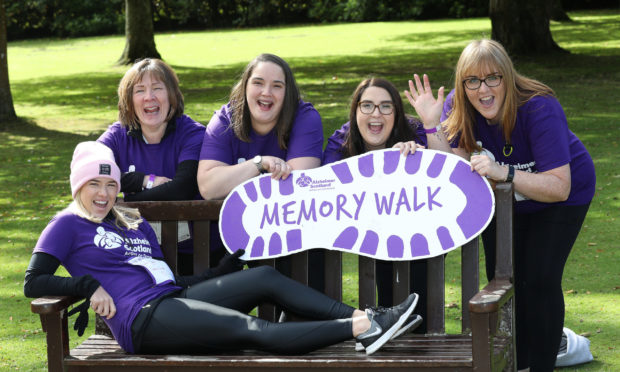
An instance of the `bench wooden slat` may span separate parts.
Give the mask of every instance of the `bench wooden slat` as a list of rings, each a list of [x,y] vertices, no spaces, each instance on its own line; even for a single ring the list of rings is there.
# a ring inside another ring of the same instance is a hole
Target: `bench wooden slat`
[[[445,333],[445,314],[445,256],[437,256],[427,260],[428,269],[427,270],[427,280],[428,284],[427,297],[427,332],[433,334],[441,334]]]
[[[324,252],[325,256],[325,294],[330,297],[338,301],[342,301],[342,289],[343,285],[342,278],[342,252],[327,250]]]
[[[178,235],[178,221],[162,221],[161,226],[161,247],[164,257],[170,268],[174,273],[178,273],[177,239]]]
[[[410,261],[398,261],[393,263],[393,275],[392,282],[394,283],[393,288],[393,303],[400,303],[406,299],[411,292],[410,284],[410,278],[413,274],[410,269]]]
[[[193,221],[193,246],[194,248],[193,272],[195,276],[203,272],[210,267],[210,252],[211,226],[211,222],[207,220]]]
[[[375,263],[373,259],[361,255],[358,259],[359,293],[359,308],[363,309],[369,307],[376,305],[376,289],[375,285],[376,275]]]
[[[472,362],[471,343],[471,338],[466,336],[451,336],[430,340],[422,336],[408,336],[386,345],[385,350],[369,357],[362,353],[351,353],[354,347],[354,341],[348,341],[304,355],[286,357],[286,364],[293,365],[311,363],[313,368],[323,368],[327,366],[340,366],[355,365],[360,368],[369,368],[387,365],[405,367],[412,367],[412,363],[417,366],[439,364],[445,365],[445,361],[451,361],[450,366],[471,366]],[[95,359],[99,362],[105,362],[113,365],[120,360],[127,364],[137,363],[142,364],[147,360],[154,363],[165,363],[171,356],[141,355],[128,355],[122,351],[115,341],[109,337],[96,335],[91,337],[71,352],[71,356],[76,359],[68,361],[67,365],[79,365],[82,361]],[[280,359],[264,353],[246,351],[241,353],[195,356],[183,355],[182,358],[190,364],[213,365],[221,364],[225,365],[231,362],[231,358],[241,361],[248,367],[271,366],[279,365],[283,362],[273,359]]]
[[[462,280],[461,290],[461,304],[467,304],[472,297],[479,291],[479,238],[476,237],[461,248],[461,278],[470,278],[470,280]],[[467,306],[461,306],[461,329],[463,333],[469,332],[471,328],[471,321],[469,311]]]

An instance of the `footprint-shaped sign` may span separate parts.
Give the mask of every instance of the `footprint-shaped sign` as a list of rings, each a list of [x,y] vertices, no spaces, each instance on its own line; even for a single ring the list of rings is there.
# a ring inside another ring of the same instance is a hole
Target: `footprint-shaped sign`
[[[398,150],[389,149],[371,152],[313,169],[292,172],[285,181],[273,181],[268,174],[259,176],[236,187],[225,200],[220,213],[220,234],[225,245],[231,253],[239,249],[247,250],[242,259],[248,260],[274,258],[314,248],[325,248],[358,254],[384,260],[407,260],[427,258],[443,254],[468,242],[485,229],[493,216],[495,200],[489,182],[471,170],[470,163],[455,155],[431,150],[417,150],[415,154],[403,157]]]

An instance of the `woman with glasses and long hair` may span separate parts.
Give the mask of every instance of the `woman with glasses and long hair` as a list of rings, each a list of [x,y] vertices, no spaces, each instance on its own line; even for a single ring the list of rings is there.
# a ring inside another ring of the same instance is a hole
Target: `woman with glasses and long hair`
[[[512,61],[500,43],[487,39],[470,42],[463,51],[456,65],[454,89],[447,97],[441,117],[442,123],[456,153],[470,160],[473,170],[493,182],[513,182],[516,194],[514,233],[517,363],[520,370],[528,368],[532,371],[553,371],[561,342],[564,318],[564,302],[561,284],[564,266],[584,220],[595,191],[595,173],[592,159],[581,141],[569,130],[565,114],[552,89],[540,82],[526,77],[515,71]],[[441,114],[423,108],[438,103],[416,77],[416,88],[411,81],[408,98],[418,111],[439,118]],[[495,270],[495,220],[483,234],[487,276],[491,281]]]
[[[323,164],[327,164],[378,149],[399,148],[403,155],[414,154],[417,148],[428,147],[435,150],[451,151],[449,144],[439,126],[438,118],[433,121],[419,120],[411,116],[406,115],[402,99],[396,87],[388,80],[376,76],[361,81],[352,95],[348,121],[329,138],[323,154]],[[377,261],[376,270],[378,301],[379,306],[391,306],[393,301],[392,274],[392,263],[387,261]],[[411,261],[411,289],[420,295],[420,315],[426,319],[426,278],[427,270],[425,261]],[[423,322],[415,331],[425,333],[427,325]],[[441,112],[441,101],[434,108]],[[443,95],[443,88],[438,94]]]

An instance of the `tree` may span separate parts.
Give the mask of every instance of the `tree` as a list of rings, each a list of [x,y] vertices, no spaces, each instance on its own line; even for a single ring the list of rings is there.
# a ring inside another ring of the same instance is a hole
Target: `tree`
[[[138,59],[150,57],[151,58],[162,58],[155,47],[153,21],[151,11],[151,2],[148,0],[125,0],[126,7],[125,22],[125,28],[126,42],[124,50],[118,62],[120,64],[129,64],[133,63]]]
[[[7,35],[6,18],[4,4],[4,0],[0,0],[0,122],[5,122],[16,117],[10,87],[8,71],[7,46]]]
[[[492,22],[492,38],[502,43],[510,54],[528,54],[541,53],[564,50],[557,45],[553,39],[550,29],[550,19],[547,2],[551,0],[523,0],[519,1],[507,0],[490,0],[489,14]]]
[[[573,22],[565,11],[561,0],[551,0],[548,4],[548,10],[550,19],[555,21],[564,22]]]

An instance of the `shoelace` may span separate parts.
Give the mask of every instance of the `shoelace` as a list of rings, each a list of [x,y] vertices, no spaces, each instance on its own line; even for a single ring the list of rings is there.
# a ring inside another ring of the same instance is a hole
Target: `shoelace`
[[[373,311],[375,313],[383,313],[389,310],[389,308],[386,308],[382,306],[379,306],[375,307],[370,307],[369,309]]]

